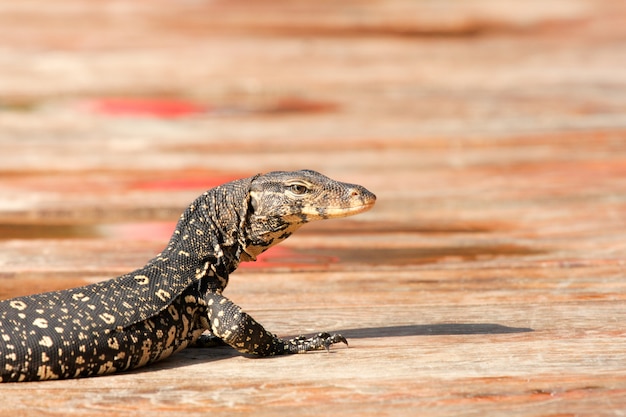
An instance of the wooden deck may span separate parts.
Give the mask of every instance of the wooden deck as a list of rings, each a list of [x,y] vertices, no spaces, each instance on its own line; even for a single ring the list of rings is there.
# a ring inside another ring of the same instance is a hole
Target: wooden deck
[[[92,379],[1,385],[1,415],[216,415],[509,416],[624,415],[626,411],[626,75],[626,5],[612,0],[413,2],[403,0],[327,2],[278,1],[134,2],[60,0],[51,5],[29,0],[0,4],[0,298],[81,285],[116,276],[140,266],[164,245],[181,210],[203,190],[234,178],[270,170],[313,168],[339,180],[361,183],[379,196],[376,208],[358,217],[310,225],[256,263],[243,265],[232,277],[226,294],[274,332],[286,336],[325,330],[343,332],[351,345],[317,353],[259,360],[244,358],[229,348],[190,349],[157,365],[130,373]]]

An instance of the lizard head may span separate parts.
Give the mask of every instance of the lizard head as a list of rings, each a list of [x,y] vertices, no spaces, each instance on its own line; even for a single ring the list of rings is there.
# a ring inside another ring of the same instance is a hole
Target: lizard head
[[[257,255],[287,238],[302,225],[311,221],[344,217],[357,214],[372,208],[376,200],[376,196],[362,186],[335,181],[317,172],[309,170],[291,172],[275,171],[255,177],[250,186],[246,244],[241,261],[255,260]]]

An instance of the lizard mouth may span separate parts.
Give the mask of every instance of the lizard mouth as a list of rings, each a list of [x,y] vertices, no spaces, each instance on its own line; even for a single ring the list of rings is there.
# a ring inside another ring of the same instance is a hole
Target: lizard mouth
[[[324,213],[326,218],[334,218],[345,217],[354,215],[370,210],[374,205],[376,201],[373,201],[362,204],[345,208],[327,208]]]

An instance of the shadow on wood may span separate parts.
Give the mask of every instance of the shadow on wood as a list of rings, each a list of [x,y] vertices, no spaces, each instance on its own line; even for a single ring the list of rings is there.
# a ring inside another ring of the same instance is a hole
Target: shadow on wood
[[[517,328],[491,323],[442,323],[440,324],[416,325],[409,325],[352,329],[341,330],[337,332],[342,334],[348,339],[361,338],[384,337],[419,336],[442,335],[460,335],[483,334],[499,334],[518,333],[533,332],[534,330],[530,328]]]
[[[422,324],[393,326],[338,330],[337,332],[345,336],[348,340],[356,339],[388,337],[448,335],[460,335],[505,334],[533,332],[535,329],[510,327],[494,323],[441,323],[437,324]],[[189,366],[233,358],[237,356],[246,356],[225,345],[216,344],[215,346],[200,346],[188,348],[160,362],[128,372],[130,374],[142,374],[146,372],[154,372],[159,370],[184,368]],[[277,358],[269,357],[267,358],[257,358],[260,360]],[[284,338],[291,338],[296,336],[287,336]]]

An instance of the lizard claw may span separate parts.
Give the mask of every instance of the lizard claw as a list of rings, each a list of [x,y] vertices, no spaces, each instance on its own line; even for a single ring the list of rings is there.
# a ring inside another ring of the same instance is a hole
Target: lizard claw
[[[347,339],[340,334],[331,334],[326,332],[322,332],[313,337],[309,338],[302,336],[297,337],[289,341],[289,350],[293,353],[303,353],[314,350],[318,350],[324,348],[328,353],[330,350],[330,346],[340,342],[348,345]]]
[[[330,353],[330,346],[333,344],[341,342],[349,346],[349,345],[345,337],[340,334],[335,334],[331,335],[328,333],[320,333],[316,336],[324,341],[323,342],[324,347],[328,353],[329,351]]]

